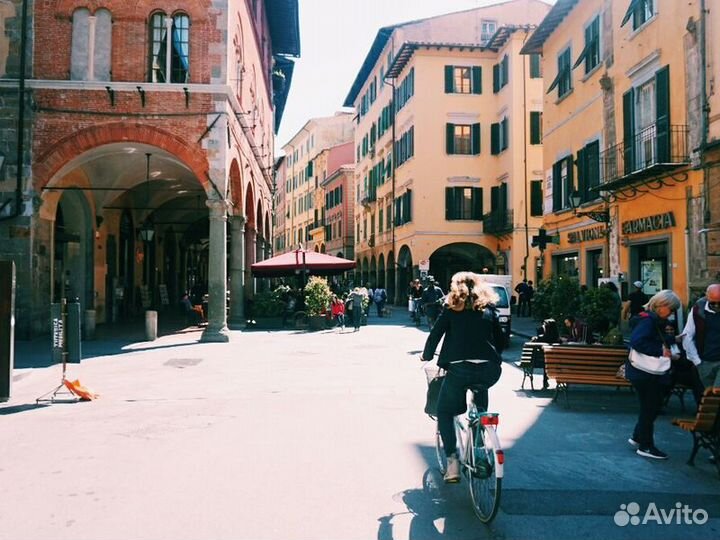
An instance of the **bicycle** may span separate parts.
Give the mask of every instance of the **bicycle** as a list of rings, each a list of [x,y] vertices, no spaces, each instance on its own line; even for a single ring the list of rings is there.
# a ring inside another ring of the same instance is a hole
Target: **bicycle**
[[[456,434],[458,456],[461,466],[461,473],[467,480],[474,511],[481,522],[486,524],[492,521],[497,514],[502,490],[502,480],[504,473],[504,454],[497,433],[499,414],[479,410],[475,403],[475,394],[488,391],[483,385],[476,385],[469,388],[473,393],[473,399],[466,413],[455,417],[454,422]],[[435,447],[440,473],[445,474],[447,467],[447,461],[436,419]]]

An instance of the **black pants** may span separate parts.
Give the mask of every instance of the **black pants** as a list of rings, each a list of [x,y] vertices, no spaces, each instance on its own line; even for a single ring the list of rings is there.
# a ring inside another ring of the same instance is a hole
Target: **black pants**
[[[633,432],[633,439],[638,442],[641,449],[648,449],[654,447],[654,422],[663,405],[664,399],[668,390],[666,382],[660,377],[651,375],[644,378],[632,381],[632,384],[637,393],[640,404],[640,409],[637,423]]]
[[[441,389],[438,400],[438,426],[446,455],[449,456],[456,452],[457,443],[454,425],[454,416],[464,413],[467,409],[466,394],[468,387],[475,385],[482,385],[487,388],[495,384],[501,375],[501,365],[491,361],[486,363],[476,364],[467,362],[451,364],[449,368]],[[482,410],[486,410],[488,402],[487,389],[481,392],[475,392],[474,397],[476,406]]]

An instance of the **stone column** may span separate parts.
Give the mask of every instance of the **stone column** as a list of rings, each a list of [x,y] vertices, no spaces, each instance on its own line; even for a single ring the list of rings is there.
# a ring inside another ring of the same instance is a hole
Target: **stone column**
[[[231,289],[230,300],[230,315],[229,324],[232,329],[238,329],[245,321],[244,307],[245,297],[244,287],[245,277],[245,237],[245,218],[242,216],[233,216],[231,219],[231,231],[230,282]]]
[[[251,298],[254,296],[255,288],[255,283],[251,273],[251,266],[256,260],[256,230],[252,224],[247,224],[245,228],[245,278],[245,298]]]
[[[226,302],[227,264],[227,202],[218,200],[210,200],[206,202],[209,209],[209,250],[208,273],[208,325],[203,333],[201,341],[208,342],[229,342],[229,331],[227,325]]]

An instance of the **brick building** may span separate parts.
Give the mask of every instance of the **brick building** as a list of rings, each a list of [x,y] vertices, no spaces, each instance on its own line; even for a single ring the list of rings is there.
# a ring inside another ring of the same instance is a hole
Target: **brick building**
[[[86,315],[104,323],[130,317],[144,309],[176,304],[184,289],[209,294],[209,321],[204,340],[227,340],[226,292],[230,287],[230,323],[243,321],[243,300],[254,292],[248,266],[270,255],[274,134],[279,124],[292,75],[292,56],[299,56],[298,0],[197,0],[191,1],[61,0],[29,3],[24,76],[20,60],[23,1],[0,0],[0,19],[9,42],[0,42],[0,81],[2,145],[0,149],[8,163],[0,175],[0,257],[14,259],[18,270],[17,330],[21,337],[46,332],[50,303],[63,297],[78,298]],[[18,175],[15,155],[21,155],[25,165]],[[9,121],[17,117],[24,101],[24,121]]]

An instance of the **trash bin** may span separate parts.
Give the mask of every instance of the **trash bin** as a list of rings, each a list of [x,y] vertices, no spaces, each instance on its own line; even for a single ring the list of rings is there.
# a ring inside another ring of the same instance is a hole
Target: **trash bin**
[[[157,328],[158,312],[153,310],[147,310],[145,313],[145,332],[147,341],[152,341],[157,339]]]

